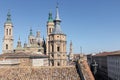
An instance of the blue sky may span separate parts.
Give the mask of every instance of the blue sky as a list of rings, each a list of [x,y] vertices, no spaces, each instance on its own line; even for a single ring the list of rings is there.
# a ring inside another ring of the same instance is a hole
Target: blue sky
[[[83,52],[87,54],[87,53],[91,53],[105,51],[111,51],[120,50],[120,4],[120,0],[33,0],[0,0],[0,47],[0,54],[2,51],[2,41],[4,34],[4,23],[6,20],[6,16],[9,8],[12,16],[12,20],[14,27],[14,47],[15,49],[16,45],[19,35],[23,44],[26,41],[28,41],[28,36],[30,27],[32,27],[34,35],[35,33],[36,35],[36,31],[39,30],[41,31],[41,37],[46,37],[46,23],[48,19],[48,14],[50,10],[51,10],[53,14],[53,18],[55,18],[56,5],[57,1],[59,3],[59,7],[60,17],[62,21],[61,24],[62,31],[66,34],[67,34],[67,52],[69,52],[69,44],[72,39],[75,54],[80,52],[80,46],[82,46]]]

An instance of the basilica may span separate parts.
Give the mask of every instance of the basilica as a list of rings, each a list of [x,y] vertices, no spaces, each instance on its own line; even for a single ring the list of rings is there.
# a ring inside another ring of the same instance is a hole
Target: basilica
[[[56,8],[56,16],[54,20],[52,17],[52,12],[49,12],[49,14],[47,24],[47,34],[46,39],[42,38],[41,39],[40,31],[38,31],[36,32],[36,36],[34,36],[31,28],[28,37],[28,43],[25,42],[23,46],[21,45],[20,36],[17,42],[16,48],[13,47],[14,42],[13,33],[14,35],[13,28],[13,24],[11,19],[11,15],[10,12],[8,12],[6,22],[4,24],[4,32],[3,45],[2,54],[0,56],[5,63],[6,61],[5,65],[6,64],[10,63],[8,64],[15,65],[22,64],[21,60],[17,60],[19,59],[23,59],[27,57],[31,63],[31,64],[28,65],[38,65],[41,61],[43,64],[41,65],[46,66],[44,65],[51,66],[66,66],[67,64],[67,58],[66,43],[67,43],[66,39],[66,35],[61,29],[61,25],[60,27],[61,20],[59,16],[59,14],[58,5]],[[0,64],[3,63],[1,60]]]

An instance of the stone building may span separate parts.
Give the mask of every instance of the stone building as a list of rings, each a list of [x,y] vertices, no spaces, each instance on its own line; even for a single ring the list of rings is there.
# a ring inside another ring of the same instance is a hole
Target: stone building
[[[111,80],[120,80],[120,51],[115,51],[114,54],[108,55],[107,59],[108,71],[108,79]]]
[[[0,79],[5,80],[20,80],[44,80],[86,80],[94,80],[94,78],[88,66],[86,59],[87,58],[82,55],[81,57],[83,58],[80,58],[80,54],[74,55],[73,56],[72,49],[72,41],[70,44],[70,53],[69,59],[72,61],[80,59],[80,61],[76,66],[74,65],[71,66],[67,65],[67,58],[66,43],[67,45],[66,35],[61,29],[60,23],[61,21],[59,14],[58,7],[56,7],[56,15],[55,20],[53,20],[52,15],[52,14],[50,11],[47,23],[47,33],[46,42],[43,37],[42,39],[39,31],[36,32],[36,36],[32,33],[32,29],[30,29],[30,32],[28,36],[28,42],[29,43],[25,42],[23,47],[21,43],[20,36],[17,42],[17,45],[15,49],[13,47],[13,24],[12,24],[10,12],[8,12],[7,16],[7,20],[4,25],[4,29],[3,48],[2,52],[4,53],[0,54]],[[42,66],[44,67],[39,67]],[[53,66],[55,67],[50,67]],[[79,75],[82,74],[81,76]]]
[[[34,54],[26,52],[16,52],[18,53],[13,53],[1,54],[0,57],[0,66],[48,66],[48,56],[40,54]]]
[[[52,32],[51,31],[48,30],[49,33],[50,31],[51,33],[47,36],[49,36],[48,45],[48,49],[49,61],[49,65],[52,66],[66,66],[67,62],[67,59],[66,52],[67,54],[66,49],[66,34],[63,33],[61,29],[60,23],[61,21],[59,17],[58,7],[56,7],[56,17],[54,21],[54,26],[53,30],[51,29],[49,29],[53,31]]]
[[[95,55],[93,55],[93,60],[95,60],[98,65],[97,74],[99,76],[103,79],[101,80],[115,80],[113,79],[118,80],[119,80],[118,77],[119,79],[118,75],[119,76],[118,72],[117,72],[119,69],[118,65],[119,67],[119,61],[118,57],[120,56],[118,56],[120,53],[120,51],[114,51],[112,52],[105,52],[99,53]]]
[[[13,36],[13,25],[11,21],[11,17],[10,12],[8,12],[7,17],[7,19],[5,23],[4,24],[4,36],[3,41],[3,45],[2,49],[3,47],[2,52],[5,53],[12,53],[13,51],[13,39],[14,41]]]
[[[107,55],[110,53],[106,52],[102,52],[104,53],[100,53],[93,56],[93,60],[95,60],[98,65],[97,73],[101,78],[103,80],[108,80],[108,73],[107,60]]]
[[[30,30],[30,34],[28,36],[28,43],[25,42],[23,48],[21,44],[20,37],[18,40],[16,49],[13,50],[16,52],[29,52],[33,53],[46,54],[45,52],[45,48],[46,49],[44,45],[46,45],[45,42],[45,40],[41,38],[40,33],[40,31],[37,31],[36,33],[36,37],[33,35],[32,30],[31,28]]]
[[[5,23],[4,28],[5,32],[4,30],[3,48],[3,53],[19,53],[23,54],[21,53],[35,54],[39,54],[49,56],[48,58],[49,62],[49,65],[52,66],[66,66],[67,64],[67,58],[66,53],[67,55],[66,48],[66,42],[67,44],[66,38],[66,34],[65,34],[62,32],[60,24],[61,20],[59,17],[59,14],[58,7],[56,7],[56,15],[55,20],[53,20],[52,15],[52,14],[50,11],[47,23],[47,35],[46,40],[45,42],[44,38],[41,38],[40,31],[38,31],[37,30],[36,35],[35,37],[32,31],[32,29],[30,29],[30,32],[28,36],[28,43],[25,42],[23,47],[21,44],[21,42],[20,37],[19,37],[16,48],[14,50],[13,45],[13,25],[11,20],[11,16],[10,12],[8,12],[7,17],[7,21]]]
[[[68,58],[70,61],[73,61],[74,57],[73,50],[73,45],[71,40],[70,45],[70,49],[69,53]]]
[[[54,22],[52,17],[52,13],[50,11],[47,23],[47,31],[46,44],[46,54],[48,55],[49,50],[48,52],[49,45],[48,47],[49,36],[52,32],[54,28]]]

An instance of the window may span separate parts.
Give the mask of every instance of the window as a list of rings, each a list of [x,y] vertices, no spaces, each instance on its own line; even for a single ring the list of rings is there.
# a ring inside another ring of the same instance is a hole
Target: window
[[[51,27],[50,29],[49,27],[49,33],[53,32],[52,31]]]
[[[6,29],[6,35],[8,35],[8,29]]]
[[[54,46],[52,44],[52,52],[54,52]]]
[[[50,62],[53,67],[54,65],[54,61],[52,59],[51,62]]]
[[[57,51],[59,52],[60,51],[60,47],[57,47]]]
[[[54,57],[54,54],[52,54],[52,57]]]
[[[54,66],[54,62],[52,60],[51,64],[52,62],[52,66]]]
[[[37,43],[40,48],[40,42]]]
[[[11,29],[9,29],[9,35],[11,35]]]
[[[60,66],[60,63],[58,61],[57,65]]]
[[[6,49],[8,49],[8,44],[6,44]]]

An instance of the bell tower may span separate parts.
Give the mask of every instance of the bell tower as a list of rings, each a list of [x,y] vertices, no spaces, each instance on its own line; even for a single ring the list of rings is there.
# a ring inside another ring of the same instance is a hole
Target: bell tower
[[[69,55],[69,61],[72,61],[74,57],[73,52],[73,45],[71,40],[70,44],[70,48]]]
[[[11,15],[9,10],[7,14],[7,19],[4,25],[4,33],[3,44],[3,48],[2,52],[5,53],[12,53],[13,51],[13,40],[14,42],[13,37],[13,25],[11,21]]]
[[[49,34],[49,39],[48,43],[49,49],[48,47],[49,61],[49,65],[52,66],[66,66],[67,62],[66,51],[66,34],[63,33],[61,29],[60,23],[61,21],[59,17],[58,5],[56,8],[56,17],[54,21],[54,25],[55,23],[54,28],[51,34]]]
[[[47,31],[46,44],[46,55],[48,55],[48,46],[49,36],[52,32],[54,28],[54,22],[52,16],[52,12],[50,10],[48,19],[47,24]]]

